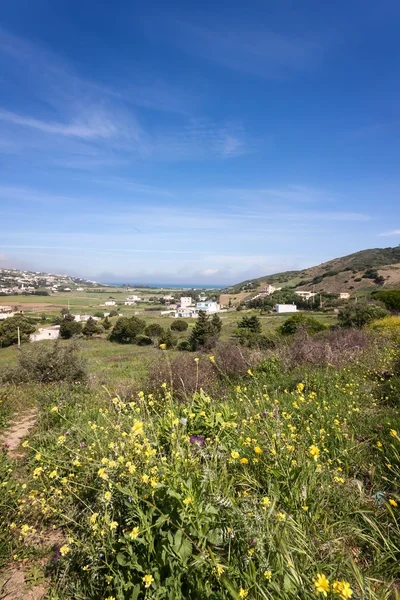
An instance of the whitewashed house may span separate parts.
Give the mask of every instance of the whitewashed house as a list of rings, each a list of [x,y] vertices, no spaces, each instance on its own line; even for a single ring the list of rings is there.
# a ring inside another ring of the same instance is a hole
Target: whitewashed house
[[[343,292],[339,294],[339,299],[349,299],[350,297],[350,293],[346,292]]]
[[[40,328],[39,331],[30,335],[30,341],[33,342],[47,340],[53,340],[59,338],[59,332],[60,326],[56,325],[48,328]]]
[[[197,318],[198,316],[198,312],[196,308],[192,307],[186,307],[182,308],[183,307],[179,308],[175,311],[174,316],[176,318]]]
[[[207,300],[208,301],[203,301],[197,302],[196,306],[196,310],[197,312],[202,311],[208,313],[206,314],[211,314],[215,313],[220,312],[221,309],[219,304],[215,301]]]
[[[316,293],[310,291],[296,290],[295,293],[297,295],[301,298],[307,300],[308,300],[316,296]]]
[[[85,315],[73,315],[76,322],[85,322],[89,320],[91,318],[95,321],[99,321],[101,320],[100,317],[84,314]]]
[[[104,304],[104,306],[116,306],[116,302],[113,300],[107,300]]]
[[[297,306],[293,304],[276,304],[274,308],[275,312],[280,313],[292,313],[297,312]]]

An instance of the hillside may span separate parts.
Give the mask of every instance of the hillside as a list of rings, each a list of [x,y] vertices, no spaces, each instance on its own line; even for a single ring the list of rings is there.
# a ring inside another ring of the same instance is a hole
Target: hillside
[[[15,269],[0,269],[0,295],[28,293],[36,294],[39,290],[46,292],[68,291],[95,286],[97,282],[89,281],[84,279],[63,274],[53,274]]]
[[[281,287],[294,287],[301,290],[312,289],[316,292],[326,292],[336,294],[343,292],[366,292],[383,287],[400,287],[400,246],[392,248],[377,248],[364,250],[305,269],[296,271],[289,271],[268,275],[256,279],[244,281],[225,290],[227,294],[238,294],[242,295],[248,292],[258,291],[267,283]]]

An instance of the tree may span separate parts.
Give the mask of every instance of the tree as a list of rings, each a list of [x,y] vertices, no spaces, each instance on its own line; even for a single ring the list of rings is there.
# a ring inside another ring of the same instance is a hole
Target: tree
[[[259,318],[255,315],[251,316],[247,316],[245,315],[238,323],[238,328],[243,329],[247,329],[254,333],[261,333],[262,329],[261,323]]]
[[[362,301],[348,304],[339,311],[338,318],[338,322],[341,327],[348,327],[361,328],[366,325],[389,314],[385,308],[377,304]]]
[[[20,339],[21,343],[29,342],[29,337],[35,330],[35,326],[27,319],[21,315],[19,315],[3,320],[5,321],[0,322],[0,347],[7,347],[18,343],[18,327],[19,329]]]
[[[95,321],[92,317],[90,317],[83,328],[82,333],[87,337],[91,337],[97,333],[99,332],[98,326],[97,325]]]
[[[219,335],[222,329],[222,321],[220,317],[216,313],[212,316],[211,321],[211,327],[213,331],[216,335]]]
[[[108,317],[108,316],[102,321],[102,325],[103,327],[106,331],[109,330],[112,326],[112,325]]]
[[[302,313],[297,313],[285,320],[283,324],[280,326],[279,331],[282,335],[292,335],[296,333],[299,329],[303,329],[307,331],[307,333],[312,334],[322,331],[326,329],[324,325],[319,321],[313,317],[307,316]]]
[[[189,338],[189,341],[193,350],[197,350],[199,348],[211,347],[216,341],[219,335],[219,333],[214,327],[209,315],[203,311],[199,311],[198,318]]]
[[[82,326],[80,322],[77,322],[68,318],[64,318],[60,326],[60,330],[59,334],[61,338],[65,339],[69,339],[80,334],[82,331]]]
[[[373,294],[373,298],[378,300],[384,303],[385,307],[390,310],[397,312],[400,312],[400,290],[390,290],[388,291],[380,291]]]
[[[171,330],[178,332],[183,332],[187,330],[188,328],[188,323],[182,319],[177,318],[179,319],[174,320],[170,327]]]
[[[114,309],[112,310],[111,310],[109,315],[110,317],[114,317],[118,316],[118,312]]]
[[[144,331],[145,335],[151,338],[158,338],[163,334],[164,330],[162,326],[157,323],[150,323],[145,329]]]
[[[135,339],[137,335],[142,333],[146,325],[145,321],[141,320],[134,316],[130,318],[124,317],[120,317],[117,321],[109,337],[110,341],[126,344],[134,343]]]

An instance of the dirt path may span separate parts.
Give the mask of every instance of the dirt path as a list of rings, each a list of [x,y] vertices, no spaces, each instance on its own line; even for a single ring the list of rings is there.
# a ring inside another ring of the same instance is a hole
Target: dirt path
[[[29,432],[34,426],[36,422],[37,413],[36,409],[32,409],[20,415],[19,416],[18,420],[13,423],[4,431],[0,435],[0,444],[4,444],[8,449],[9,457],[16,458],[19,453],[19,447],[22,440],[27,436]]]

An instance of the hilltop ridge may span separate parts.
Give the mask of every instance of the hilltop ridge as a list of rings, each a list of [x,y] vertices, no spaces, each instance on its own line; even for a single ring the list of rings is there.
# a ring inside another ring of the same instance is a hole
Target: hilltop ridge
[[[227,294],[234,294],[258,291],[267,283],[281,287],[288,287],[303,290],[312,288],[316,292],[325,292],[335,294],[343,292],[367,292],[383,286],[390,288],[400,286],[400,246],[395,247],[368,249],[333,259],[315,266],[300,270],[296,270],[277,273],[245,281],[231,286],[224,291]]]

